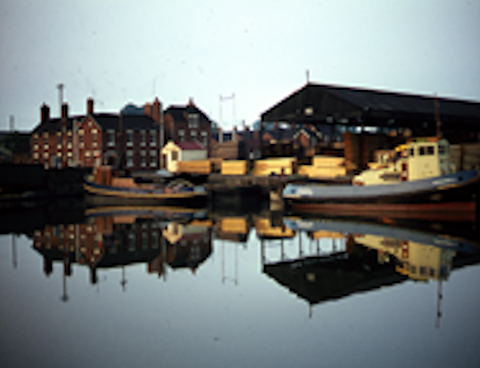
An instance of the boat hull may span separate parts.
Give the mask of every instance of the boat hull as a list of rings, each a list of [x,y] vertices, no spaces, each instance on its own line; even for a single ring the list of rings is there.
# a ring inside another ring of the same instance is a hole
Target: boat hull
[[[467,171],[450,175],[409,182],[402,182],[398,184],[363,186],[322,186],[288,185],[283,192],[283,197],[288,211],[296,213],[325,213],[349,216],[365,216],[366,214],[398,218],[416,218],[444,220],[450,219],[460,221],[475,221],[476,217],[480,183],[480,175],[475,171]]]
[[[178,206],[185,206],[191,208],[196,208],[205,207],[207,203],[207,195],[206,191],[182,191],[174,193],[168,193],[162,190],[155,189],[124,188],[101,185],[89,182],[85,182],[84,187],[87,203],[94,205],[116,205],[120,204],[131,205],[155,205]]]

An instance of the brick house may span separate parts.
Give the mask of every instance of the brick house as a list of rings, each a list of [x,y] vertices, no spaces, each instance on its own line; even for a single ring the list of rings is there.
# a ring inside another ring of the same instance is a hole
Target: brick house
[[[50,108],[44,104],[41,108],[41,123],[33,130],[30,142],[33,162],[43,165],[47,168],[59,168],[71,166],[93,167],[108,164],[132,170],[157,170],[160,166],[159,154],[161,136],[160,132],[161,108],[160,102],[156,99],[154,103],[145,105],[145,115],[130,115],[98,113],[94,113],[94,103],[93,99],[87,99],[87,114],[83,116],[68,116],[68,104],[63,104],[61,118],[50,118]]]
[[[212,149],[210,140],[211,134],[211,122],[207,115],[200,110],[194,103],[191,98],[186,106],[177,105],[168,107],[165,111],[165,142],[171,140],[178,143],[185,142],[197,142],[204,146],[209,154],[210,155]]]

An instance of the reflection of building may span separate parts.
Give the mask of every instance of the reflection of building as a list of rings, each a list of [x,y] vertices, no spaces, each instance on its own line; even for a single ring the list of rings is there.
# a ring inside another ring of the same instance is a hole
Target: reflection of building
[[[37,230],[34,234],[34,248],[44,256],[44,271],[48,276],[53,270],[52,261],[64,261],[68,276],[71,272],[70,267],[71,263],[76,263],[88,266],[90,270],[92,284],[97,282],[97,269],[123,266],[134,263],[148,262],[157,256],[160,250],[160,244],[161,230],[157,227],[155,222],[143,221],[135,222],[135,218],[123,217],[98,217],[91,222],[84,224],[78,224],[47,226],[41,231]]]
[[[379,263],[383,263],[390,262],[390,256],[394,256],[400,265],[396,267],[397,271],[413,279],[425,281],[429,279],[437,279],[446,280],[451,270],[453,259],[456,253],[454,250],[436,247],[432,245],[411,241],[404,241],[397,239],[374,235],[368,234],[364,235],[359,235],[355,236],[355,242],[377,250]]]
[[[199,265],[205,261],[209,257],[212,252],[212,242],[211,229],[204,224],[197,222],[188,225],[184,225],[179,223],[170,223],[163,231],[163,235],[170,245],[174,245],[167,254],[166,262],[174,269],[181,268],[190,268],[194,273]]]
[[[126,212],[115,216],[97,217],[91,218],[89,222],[81,224],[47,226],[42,230],[35,230],[33,238],[34,249],[41,253],[44,259],[44,273],[49,276],[53,271],[53,262],[58,261],[64,263],[64,276],[70,276],[72,272],[71,264],[75,263],[87,266],[90,271],[90,280],[92,284],[98,283],[97,271],[102,268],[106,269],[126,266],[136,263],[147,263],[147,273],[156,273],[160,276],[165,274],[165,264],[173,268],[188,267],[194,270],[212,253],[211,242],[211,232],[207,226],[194,222],[192,226],[170,223],[164,230],[164,224],[156,222],[155,218],[146,216],[142,217]],[[124,287],[126,282],[125,278],[121,283]]]

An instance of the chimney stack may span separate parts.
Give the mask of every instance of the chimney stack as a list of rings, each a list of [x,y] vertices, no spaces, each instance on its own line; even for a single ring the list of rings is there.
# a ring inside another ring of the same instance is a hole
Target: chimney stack
[[[232,141],[236,141],[237,139],[237,128],[235,124],[232,129]]]
[[[62,119],[67,119],[68,117],[68,105],[67,103],[63,103],[62,106]]]
[[[188,103],[188,107],[195,107],[194,101],[192,97],[190,97]]]
[[[87,101],[87,114],[89,115],[93,115],[94,111],[94,100],[92,98],[88,98]]]
[[[155,98],[152,109],[152,119],[159,124],[161,123],[160,118],[161,111],[162,105],[158,98]]]
[[[144,114],[150,117],[152,117],[152,105],[150,103],[146,103],[144,106]]]
[[[50,110],[49,106],[44,103],[43,104],[41,107],[41,123],[43,123],[49,120],[50,118],[50,114],[49,116]]]

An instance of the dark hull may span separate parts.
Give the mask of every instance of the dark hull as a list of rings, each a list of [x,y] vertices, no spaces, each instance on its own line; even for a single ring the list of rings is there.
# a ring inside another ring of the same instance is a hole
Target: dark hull
[[[207,193],[203,192],[187,191],[175,193],[167,193],[161,190],[145,190],[121,188],[100,185],[92,183],[85,183],[84,188],[86,195],[86,201],[88,205],[147,205],[154,205],[175,206],[193,208],[204,208],[207,204]]]
[[[476,221],[477,203],[479,197],[480,177],[474,173],[469,171],[469,175],[463,174],[464,178],[460,174],[450,176],[452,183],[448,185],[430,185],[426,179],[423,183],[409,184],[409,190],[394,188],[403,184],[377,186],[379,191],[375,193],[369,188],[365,187],[365,191],[361,187],[353,188],[349,193],[345,187],[340,192],[347,194],[344,196],[335,196],[336,190],[335,186],[325,187],[320,191],[313,191],[312,195],[303,195],[296,197],[284,195],[287,211],[291,213],[321,213],[345,216],[365,216],[365,214],[397,218],[413,218],[437,220],[464,221]],[[444,179],[431,179],[431,184]],[[459,179],[454,182],[452,178]]]

